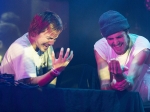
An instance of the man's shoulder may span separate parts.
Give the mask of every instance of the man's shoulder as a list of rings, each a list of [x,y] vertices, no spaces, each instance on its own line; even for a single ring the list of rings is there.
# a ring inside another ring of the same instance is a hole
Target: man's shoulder
[[[107,38],[102,38],[98,40],[94,45],[95,48],[99,48],[108,49],[108,47],[110,47],[106,39]]]
[[[141,40],[147,40],[147,38],[143,36],[135,34],[130,33],[129,36],[132,41]]]
[[[30,46],[31,45],[28,38],[28,33],[25,33],[24,35],[19,38],[15,41],[14,42],[13,44],[16,44],[23,47]]]
[[[28,33],[23,34],[20,38],[19,36],[18,40],[17,38],[15,42],[18,41],[28,40]]]
[[[26,52],[27,53],[28,52],[32,53],[33,52],[32,48],[33,49],[31,46],[31,45],[27,37],[26,38],[26,34],[25,34],[19,38],[11,44],[7,51],[7,55],[13,55],[11,54],[16,55],[20,55],[25,53]]]
[[[98,44],[103,44],[107,43],[107,42],[106,38],[102,38],[100,39],[97,41],[96,41],[95,45]]]

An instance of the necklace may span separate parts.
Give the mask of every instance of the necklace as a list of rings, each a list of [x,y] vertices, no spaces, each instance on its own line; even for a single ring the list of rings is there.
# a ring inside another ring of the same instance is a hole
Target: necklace
[[[128,62],[130,56],[130,52],[132,47],[132,41],[130,39],[129,46],[129,47],[127,51],[122,55],[118,55],[116,56],[116,60],[118,60],[121,66],[125,66]]]

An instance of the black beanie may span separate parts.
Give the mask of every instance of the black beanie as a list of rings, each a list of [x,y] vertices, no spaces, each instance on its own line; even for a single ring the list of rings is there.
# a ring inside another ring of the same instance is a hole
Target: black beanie
[[[106,37],[112,34],[116,33],[120,31],[122,31],[129,28],[130,27],[128,22],[127,20],[123,15],[116,11],[115,11],[112,10],[108,11],[104,13],[101,15],[99,20],[100,30],[103,37]]]

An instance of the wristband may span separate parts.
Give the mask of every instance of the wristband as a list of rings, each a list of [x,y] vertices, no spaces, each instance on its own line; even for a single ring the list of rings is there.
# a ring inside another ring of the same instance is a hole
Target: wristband
[[[60,72],[57,70],[52,68],[51,71],[52,72],[54,76],[56,76],[60,75]]]
[[[111,85],[109,84],[105,84],[101,86],[101,89],[104,90],[111,90]]]

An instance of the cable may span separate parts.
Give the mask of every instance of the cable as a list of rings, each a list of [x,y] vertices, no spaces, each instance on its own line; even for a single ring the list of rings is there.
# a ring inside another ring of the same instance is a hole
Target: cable
[[[7,86],[16,86],[24,88],[36,88],[40,86],[37,85],[32,85],[26,84],[22,82],[16,81],[14,80],[14,76],[11,74],[1,74],[0,77],[0,84]]]

